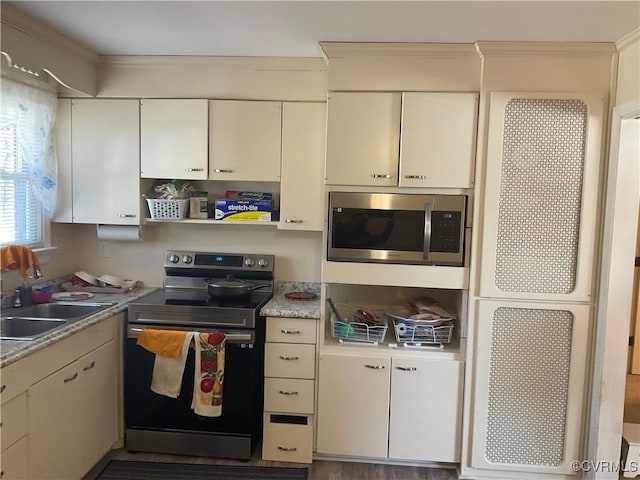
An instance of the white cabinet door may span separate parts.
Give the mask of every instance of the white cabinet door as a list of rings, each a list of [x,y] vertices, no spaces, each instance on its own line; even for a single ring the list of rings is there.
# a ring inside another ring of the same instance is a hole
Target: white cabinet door
[[[280,182],[281,149],[281,102],[261,101],[211,100],[209,104],[210,112],[209,179],[216,180],[254,181]]]
[[[324,165],[325,155],[326,105],[322,103],[301,103],[283,102],[281,187],[280,222],[278,228],[290,230],[322,231],[324,223],[325,200],[324,195]]]
[[[478,103],[478,93],[407,92],[402,94],[402,109],[399,187],[473,188],[474,174]]]
[[[79,449],[82,445],[82,427],[79,421],[78,412],[83,393],[76,388],[80,375],[75,362],[32,386],[28,393],[28,414],[29,424],[28,439],[29,477],[37,480],[54,479],[79,479],[81,475],[81,455]]]
[[[473,409],[470,441],[472,468],[536,473],[547,476],[576,474],[571,469],[571,461],[582,458],[581,443],[585,410],[588,398],[586,367],[588,362],[590,309],[588,305],[498,301],[478,301],[474,328],[477,341],[473,385],[470,384]]]
[[[387,451],[389,408],[390,358],[345,355],[321,354],[319,361],[317,441],[317,453],[327,454],[387,458]]]
[[[56,153],[58,170],[57,173],[57,201],[55,214],[51,221],[59,223],[72,223],[73,219],[73,199],[72,195],[73,191],[72,183],[73,179],[72,172],[72,144],[71,115],[71,99],[58,99],[55,126]]]
[[[140,224],[140,206],[139,115],[139,100],[131,100],[73,99],[72,104],[72,133],[73,183],[73,223],[117,224],[136,225]]]
[[[389,439],[389,458],[407,460],[442,462],[460,462],[462,408],[463,362],[459,361],[412,358],[392,358],[390,414]]]
[[[140,103],[140,116],[141,132],[140,136],[141,156],[141,178],[207,180],[208,154],[208,99],[142,99]]]
[[[81,400],[77,414],[81,424],[82,454],[80,466],[82,476],[86,473],[106,454],[117,441],[118,403],[117,375],[118,357],[117,341],[113,340],[76,361],[80,377],[78,387]]]
[[[328,99],[326,184],[341,185],[397,186],[398,182],[399,138],[400,133],[401,93],[372,92],[330,92]]]
[[[488,134],[484,207],[482,211],[480,293],[482,297],[574,301],[591,301],[595,244],[599,221],[598,206],[600,202],[599,188],[605,99],[596,95],[560,93],[501,93],[491,94]]]

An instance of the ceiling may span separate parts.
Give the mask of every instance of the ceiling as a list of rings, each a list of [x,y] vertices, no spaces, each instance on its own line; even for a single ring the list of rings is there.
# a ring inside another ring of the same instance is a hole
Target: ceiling
[[[172,1],[3,1],[3,5],[8,3],[101,55],[184,55],[317,57],[323,55],[318,43],[322,41],[349,42],[407,42],[470,43],[476,41],[549,41],[614,42],[640,26],[640,0],[628,1],[407,1]]]

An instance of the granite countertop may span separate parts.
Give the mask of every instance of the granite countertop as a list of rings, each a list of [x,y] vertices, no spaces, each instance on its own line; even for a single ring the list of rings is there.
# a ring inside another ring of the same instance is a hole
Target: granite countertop
[[[261,310],[261,315],[272,317],[280,317],[318,319],[320,318],[320,283],[310,282],[284,282],[277,282],[276,291],[273,297]],[[284,294],[294,292],[307,292],[316,294],[317,296],[314,300],[302,301],[296,301],[287,299]]]
[[[71,323],[65,327],[55,330],[50,333],[31,341],[0,340],[0,368],[4,367],[31,354],[87,328],[96,324],[116,314],[126,310],[129,303],[157,289],[155,288],[141,288],[130,292],[121,294],[95,294],[93,298],[83,301],[87,303],[112,303],[115,304],[97,313],[79,321]]]

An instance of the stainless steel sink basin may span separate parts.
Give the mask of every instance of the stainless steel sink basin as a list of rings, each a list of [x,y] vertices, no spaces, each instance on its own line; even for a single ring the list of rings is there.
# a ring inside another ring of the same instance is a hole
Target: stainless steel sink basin
[[[17,317],[8,317],[0,320],[0,339],[21,340],[33,340],[55,329],[63,326],[67,324],[67,320],[57,319],[40,319]]]
[[[53,331],[92,315],[113,305],[109,303],[60,303],[37,304],[27,307],[13,309],[0,319],[0,340],[33,340]]]
[[[12,316],[17,317],[24,317],[40,319],[77,319],[86,317],[108,307],[109,305],[93,303],[45,303],[17,309],[11,312]]]

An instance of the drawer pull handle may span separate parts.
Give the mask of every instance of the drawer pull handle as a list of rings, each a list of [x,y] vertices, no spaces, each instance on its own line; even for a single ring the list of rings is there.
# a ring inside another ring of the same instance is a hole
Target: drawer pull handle
[[[375,365],[365,364],[365,367],[368,368],[372,369],[376,369],[380,370],[385,368],[385,366],[383,365]]]
[[[0,428],[4,427],[3,426],[3,422],[0,422]]]
[[[280,355],[280,359],[289,361],[290,360],[299,360],[299,357],[297,356],[288,356]]]
[[[87,371],[90,370],[95,367],[95,359],[90,365],[83,367],[83,371]]]
[[[400,366],[396,367],[398,370],[407,371],[416,371],[417,369],[417,367],[407,367]]]
[[[0,393],[3,393],[5,391],[6,387],[7,386],[3,384],[3,385],[0,386]]]
[[[278,446],[277,448],[280,450],[287,452],[292,452],[297,451],[297,448],[295,447],[286,447]]]
[[[72,376],[64,379],[64,383],[66,383],[70,382],[74,380],[78,377],[78,373],[74,373]]]
[[[185,168],[185,171],[188,172],[203,172],[204,170],[204,168]]]
[[[283,395],[298,395],[298,392],[296,391],[287,391],[279,390],[279,393]]]
[[[117,217],[120,218],[135,218],[138,216],[135,214],[118,214]]]
[[[214,172],[217,173],[233,173],[234,171],[235,170],[227,169],[215,169]]]
[[[293,330],[281,329],[281,333],[286,334],[299,334],[302,332],[298,330]]]
[[[291,219],[286,219],[285,222],[287,223],[302,224],[303,222],[303,220]]]
[[[392,176],[388,174],[372,174],[371,177],[375,179],[380,179],[380,178],[384,179],[388,179],[392,178]]]
[[[405,178],[408,179],[418,179],[423,180],[427,178],[425,175],[405,175]]]

